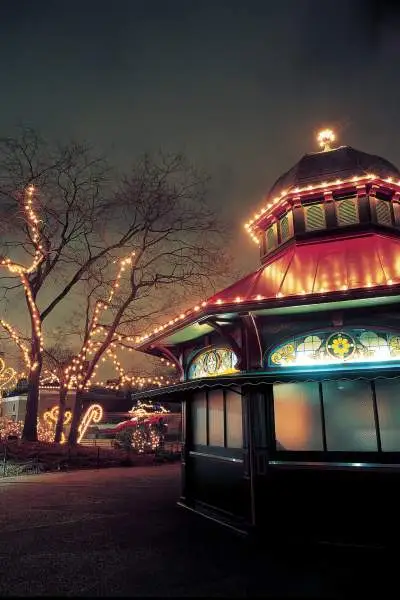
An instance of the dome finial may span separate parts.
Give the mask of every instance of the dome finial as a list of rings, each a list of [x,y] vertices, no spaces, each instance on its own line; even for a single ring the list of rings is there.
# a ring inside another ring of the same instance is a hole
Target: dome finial
[[[330,129],[324,129],[319,132],[317,136],[317,140],[319,145],[322,149],[322,151],[328,151],[332,149],[332,144],[335,140],[335,136],[334,132]]]

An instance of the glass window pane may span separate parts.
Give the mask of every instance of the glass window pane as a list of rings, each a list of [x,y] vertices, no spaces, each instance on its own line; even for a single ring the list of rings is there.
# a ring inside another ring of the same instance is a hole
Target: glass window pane
[[[242,448],[243,444],[242,421],[242,398],[238,393],[228,390],[226,393],[226,433],[227,437],[226,444],[228,448]]]
[[[201,392],[194,395],[191,409],[192,415],[193,445],[207,445],[206,420],[206,399],[205,392]]]
[[[210,391],[208,396],[209,422],[209,446],[224,446],[224,432],[223,393],[222,389]]]
[[[371,386],[370,382],[359,380],[340,380],[334,381],[322,382],[327,445],[328,451],[377,451],[377,445]]]
[[[277,450],[323,450],[321,414],[318,385],[317,383],[290,383],[286,384],[273,384],[276,445]]]
[[[394,379],[392,380],[376,380],[375,385],[378,411],[380,430],[382,449],[384,451],[400,451],[400,380]]]

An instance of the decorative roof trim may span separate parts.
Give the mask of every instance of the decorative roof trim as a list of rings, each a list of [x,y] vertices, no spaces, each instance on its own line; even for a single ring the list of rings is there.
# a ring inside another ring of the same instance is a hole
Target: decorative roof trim
[[[259,212],[254,214],[253,218],[244,224],[244,227],[255,242],[259,245],[260,224],[266,219],[273,216],[276,211],[283,208],[290,208],[294,199],[299,200],[302,196],[335,191],[351,186],[357,186],[363,183],[371,183],[384,186],[395,193],[400,191],[400,179],[396,181],[392,177],[382,178],[374,174],[367,174],[363,176],[360,175],[345,179],[337,179],[334,181],[312,184],[302,187],[297,187],[287,190],[283,190],[280,195],[272,199],[268,199],[268,203],[261,208]]]

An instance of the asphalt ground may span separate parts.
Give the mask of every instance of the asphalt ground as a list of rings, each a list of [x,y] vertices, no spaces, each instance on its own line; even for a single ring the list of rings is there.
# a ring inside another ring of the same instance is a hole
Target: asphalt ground
[[[288,546],[282,539],[277,546],[266,533],[257,541],[246,539],[217,524],[178,507],[180,467],[177,463],[154,466],[66,472],[0,479],[0,597],[53,596],[96,597],[214,597],[351,598],[392,595],[397,572],[395,551],[390,554],[380,549],[322,546],[314,547]]]

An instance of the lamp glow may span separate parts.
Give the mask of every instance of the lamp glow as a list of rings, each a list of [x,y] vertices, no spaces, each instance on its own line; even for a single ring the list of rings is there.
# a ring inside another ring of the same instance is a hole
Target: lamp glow
[[[332,144],[335,140],[335,136],[334,132],[330,129],[324,129],[319,132],[317,136],[317,140],[319,145],[322,149],[323,151],[327,151],[331,149]]]

